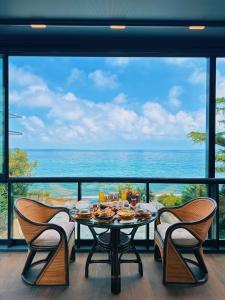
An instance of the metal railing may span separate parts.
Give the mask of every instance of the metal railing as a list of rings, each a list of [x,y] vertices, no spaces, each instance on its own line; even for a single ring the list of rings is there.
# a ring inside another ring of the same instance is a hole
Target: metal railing
[[[85,183],[97,183],[95,184],[104,183],[126,183],[145,184],[145,196],[146,202],[150,202],[151,200],[150,196],[151,184],[176,184],[180,185],[197,184],[201,184],[207,186],[207,195],[215,199],[218,205],[218,208],[215,221],[209,233],[209,236],[206,245],[217,248],[224,245],[224,241],[220,239],[219,230],[220,200],[219,202],[219,185],[225,184],[225,179],[215,178],[155,178],[117,177],[10,177],[7,183],[8,187],[8,240],[1,240],[0,243],[6,243],[10,246],[20,244],[24,244],[24,241],[13,237],[13,206],[16,196],[13,192],[13,188],[14,184],[24,183],[28,184],[59,183],[74,183],[74,188],[78,190],[76,192],[78,201],[83,199],[83,187]],[[153,244],[153,240],[150,239],[149,230],[149,226],[146,226],[145,237],[144,239],[135,241],[137,245],[141,245],[148,249]],[[82,238],[80,234],[80,225],[77,228],[77,245],[79,246],[90,245],[91,241],[87,239]]]

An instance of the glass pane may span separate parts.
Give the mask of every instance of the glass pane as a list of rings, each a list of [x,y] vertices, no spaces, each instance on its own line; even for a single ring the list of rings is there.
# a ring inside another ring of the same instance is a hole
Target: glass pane
[[[216,88],[216,142],[215,140],[216,146],[216,177],[225,177],[225,60],[224,58],[220,58],[218,59],[217,60],[217,67]]]
[[[225,185],[223,184],[222,183],[219,187],[219,238],[224,240],[225,238]]]
[[[7,185],[5,184],[0,183],[0,239],[6,239],[7,237],[8,215],[8,196]]]
[[[50,206],[64,206],[70,208],[76,205],[77,199],[77,184],[73,183],[35,183],[31,184],[23,183],[14,183],[13,186],[13,193],[14,201],[21,197],[27,197],[33,199]],[[20,228],[16,215],[14,213],[13,232],[13,238],[24,238]],[[61,213],[56,217],[61,219],[68,218],[65,214]]]
[[[146,192],[146,186],[145,184],[129,183],[83,183],[82,186],[82,200],[85,200],[90,201],[90,205],[93,203],[98,202],[99,192],[104,192],[104,195],[107,196],[111,193],[119,193],[121,197],[121,195],[122,191],[126,191],[129,194],[133,193],[134,194],[139,194],[142,202],[145,202],[146,196],[145,198]],[[81,226],[81,238],[84,239],[90,239],[93,237],[92,236],[87,226]],[[135,239],[145,239],[146,235],[146,227],[144,226],[139,229],[138,230],[135,236]],[[100,232],[105,231],[99,229],[96,231]],[[129,233],[130,230],[125,231]]]
[[[180,205],[194,198],[207,196],[207,186],[203,184],[150,184],[150,196],[151,202],[156,209],[158,209],[162,207],[166,207]],[[173,223],[178,220],[170,214],[165,214],[164,218],[164,222]],[[150,239],[154,239],[154,226],[152,222],[150,225]]]
[[[3,78],[3,60],[0,56],[0,173],[3,173],[3,156],[4,156],[3,146],[4,140],[3,142],[4,128],[3,124],[4,122],[4,95]]]
[[[205,133],[206,79],[206,58],[174,58],[82,57],[11,57],[9,74],[10,84],[10,109],[18,118],[10,118],[10,128],[19,134],[10,136],[10,147],[13,152],[16,147],[24,151],[21,155],[28,155],[27,159],[32,167],[20,169],[18,176],[76,176],[165,177],[205,177],[205,146],[204,139],[199,144],[199,134]],[[11,176],[14,171],[11,167]]]

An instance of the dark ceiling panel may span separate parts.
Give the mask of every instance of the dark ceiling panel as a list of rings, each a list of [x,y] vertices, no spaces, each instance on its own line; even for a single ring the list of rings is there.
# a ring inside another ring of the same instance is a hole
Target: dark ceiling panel
[[[225,49],[225,0],[104,0],[6,0],[0,0],[0,49],[42,49],[81,49],[119,49],[151,49],[163,47],[167,48],[190,49]],[[124,30],[119,31],[112,30],[107,26],[103,26],[116,23],[116,19],[126,24],[128,22],[134,22],[135,26],[129,26]],[[190,23],[200,23],[204,24],[208,22],[208,25],[204,31],[190,31],[187,26]],[[62,24],[59,26],[51,25],[44,29],[32,29],[29,24],[42,21],[48,24]],[[157,24],[161,26],[140,26],[146,22],[152,25]],[[82,24],[85,26],[71,26],[71,24]],[[88,24],[98,24],[102,26],[88,26]],[[164,26],[169,24],[174,26]]]
[[[10,19],[29,19],[33,18],[38,19],[82,19],[86,20],[91,19],[104,20],[108,19],[141,20],[225,20],[225,0],[138,0],[6,0],[0,0],[0,19],[4,19],[10,21]]]

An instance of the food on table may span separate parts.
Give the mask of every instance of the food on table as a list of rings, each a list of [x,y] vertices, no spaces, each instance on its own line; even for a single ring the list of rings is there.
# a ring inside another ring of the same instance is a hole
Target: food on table
[[[113,210],[109,207],[106,207],[106,208],[102,210],[100,209],[98,209],[98,210],[94,212],[95,217],[100,218],[109,218],[113,216],[114,214]]]
[[[152,213],[148,210],[142,209],[137,209],[135,213],[135,217],[139,219],[145,219],[150,218],[151,214]]]
[[[92,214],[89,209],[81,209],[81,211],[80,209],[76,215],[77,218],[82,219],[88,219],[92,218]]]
[[[118,210],[117,215],[118,215],[120,219],[125,220],[130,220],[134,218],[135,216],[135,212],[132,210],[125,208]]]

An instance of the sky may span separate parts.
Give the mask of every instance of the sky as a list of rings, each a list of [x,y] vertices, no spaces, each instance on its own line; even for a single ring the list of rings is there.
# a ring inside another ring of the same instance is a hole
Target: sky
[[[205,132],[206,86],[206,58],[143,58],[119,57],[10,57],[9,78],[9,92],[10,112],[22,116],[17,119],[10,119],[10,130],[20,131],[22,136],[10,136],[10,147],[33,148],[100,149],[202,149],[205,145],[195,145],[186,135],[191,131],[198,131]],[[220,89],[223,90],[224,78],[225,74],[220,73]]]

